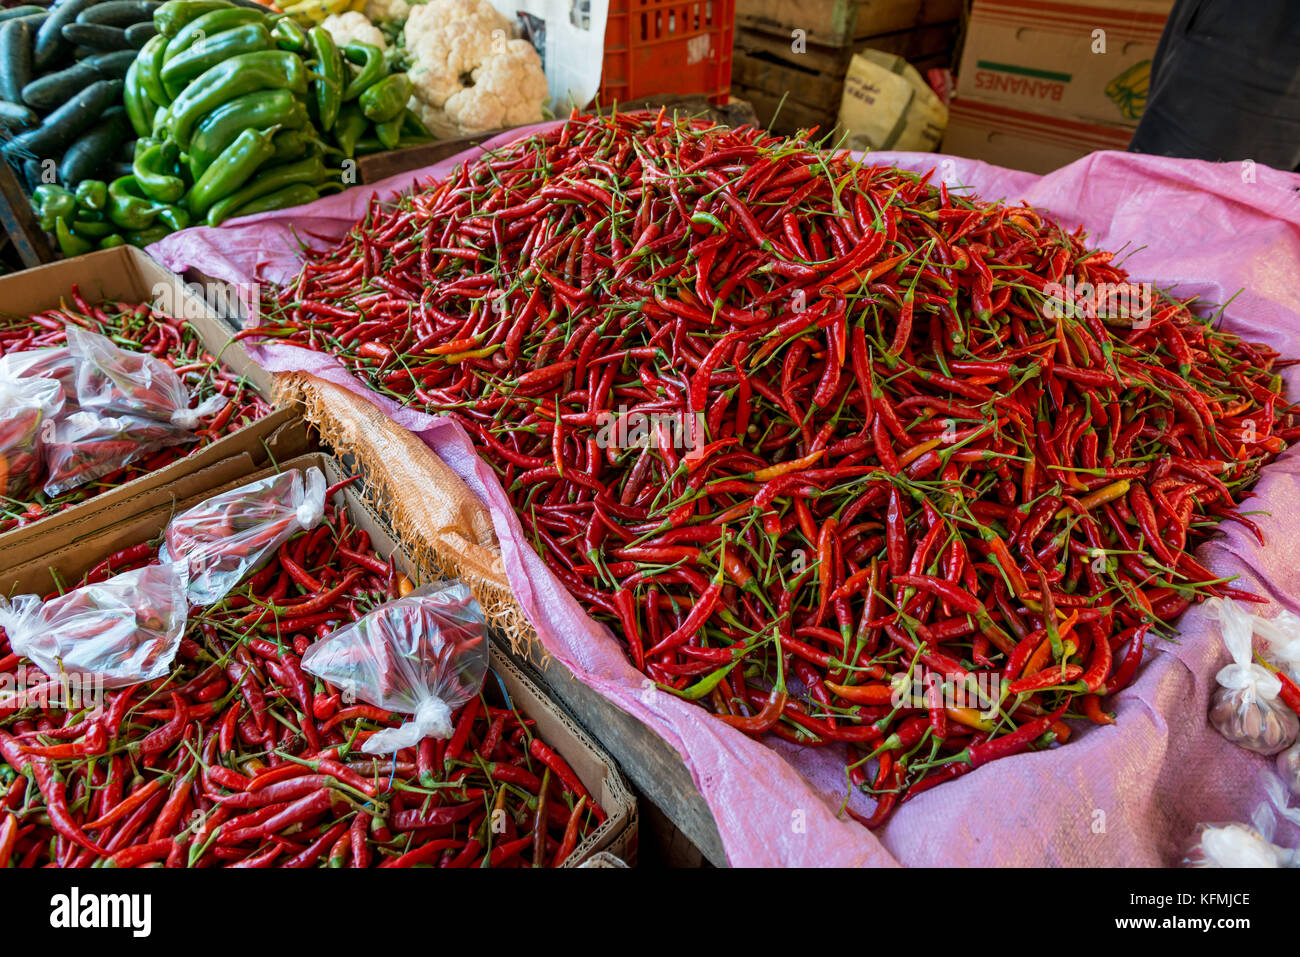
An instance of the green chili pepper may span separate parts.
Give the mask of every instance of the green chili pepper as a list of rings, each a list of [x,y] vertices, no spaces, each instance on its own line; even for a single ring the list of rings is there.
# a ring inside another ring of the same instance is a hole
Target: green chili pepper
[[[161,71],[163,67],[167,39],[160,34],[151,38],[139,52],[134,63],[137,73],[137,81],[140,88],[146,95],[148,100],[160,107],[167,107],[171,101],[161,81]],[[156,121],[150,124],[156,128]]]
[[[184,180],[174,174],[177,151],[174,144],[169,141],[164,144],[156,144],[148,147],[134,159],[133,172],[142,190],[151,199],[161,203],[175,203],[184,195],[186,187]]]
[[[319,192],[308,184],[296,183],[281,188],[256,199],[235,210],[230,214],[230,218],[239,217],[264,212],[283,209],[312,202],[319,198]]]
[[[309,158],[266,168],[261,171],[246,185],[213,205],[207,213],[206,221],[209,226],[217,226],[230,217],[234,212],[252,201],[290,185],[301,183],[318,186],[329,174],[318,155]]]
[[[355,154],[358,142],[369,125],[369,121],[365,117],[358,105],[354,103],[346,103],[341,109],[333,131],[334,137],[345,156],[352,158]]]
[[[99,239],[117,231],[117,227],[112,222],[104,221],[92,221],[78,219],[71,222],[71,229],[74,234],[85,239]]]
[[[271,33],[263,23],[249,23],[226,30],[206,39],[166,61],[159,76],[169,97],[175,98],[194,79],[213,67],[236,55],[270,49],[272,45]]]
[[[94,244],[87,239],[74,234],[65,220],[59,218],[55,223],[55,234],[60,250],[64,256],[69,258],[83,254],[90,251],[94,248]]]
[[[187,198],[187,206],[194,217],[202,217],[215,202],[235,191],[250,179],[260,166],[264,165],[274,154],[273,138],[278,129],[270,128],[265,130],[248,129],[242,132],[207,169],[193,187]]]
[[[345,87],[342,95],[343,101],[347,102],[357,98],[368,88],[385,77],[386,71],[383,54],[379,48],[369,44],[355,42],[346,45],[343,49],[343,53],[348,61],[359,66],[360,70]]]
[[[286,130],[300,129],[308,124],[308,115],[300,100],[287,90],[263,90],[238,97],[218,107],[203,117],[195,128],[189,147],[191,173],[197,178],[244,129],[278,126]]]
[[[401,131],[403,135],[424,140],[433,138],[431,133],[416,113],[408,109],[404,115]]]
[[[192,82],[170,106],[164,124],[170,135],[182,148],[188,149],[194,127],[205,114],[242,95],[268,89],[284,89],[304,97],[307,92],[306,70],[301,59],[291,52],[271,50],[237,55],[210,69]]]
[[[123,235],[126,243],[142,248],[157,242],[171,234],[172,230],[164,225],[156,225],[142,230],[128,232]]]
[[[80,209],[88,211],[101,212],[107,208],[107,184],[100,180],[84,180],[76,186],[75,195],[77,205]]]
[[[376,123],[375,131],[377,138],[386,150],[390,150],[396,148],[399,142],[403,116],[399,115],[388,120]]]
[[[192,222],[192,218],[189,212],[185,207],[178,204],[168,204],[160,207],[158,211],[158,222],[167,227],[172,231],[177,231],[187,228]]]
[[[176,36],[184,26],[207,13],[214,11],[230,9],[232,5],[226,0],[169,0],[153,11],[153,22],[157,32],[167,38]]]
[[[411,95],[411,82],[404,73],[397,73],[389,76],[365,89],[360,95],[359,103],[365,116],[377,124],[384,123],[400,117]]]
[[[294,52],[301,53],[307,49],[309,35],[299,24],[289,17],[283,17],[275,21],[271,33],[277,48]]]
[[[229,5],[205,13],[184,25],[173,37],[166,41],[165,61],[169,62],[193,48],[211,46],[219,35],[230,30],[252,24],[266,26],[266,15],[262,11],[244,7]]]
[[[124,78],[124,105],[131,125],[138,137],[148,136],[151,132],[152,106],[150,99],[140,82],[140,70],[138,62],[133,61]]]
[[[322,26],[312,27],[308,35],[312,53],[316,60],[316,76],[312,82],[313,100],[316,108],[317,120],[322,131],[329,132],[336,121],[342,102],[345,72],[344,60],[330,34]]]
[[[281,163],[305,157],[309,149],[320,142],[310,135],[310,131],[293,129],[279,131],[273,139],[275,151],[271,159],[271,163]]]
[[[99,241],[98,246],[101,249],[107,249],[119,246],[124,245],[126,241],[120,233],[114,233],[105,237]]]
[[[157,206],[145,197],[134,175],[118,177],[108,186],[108,214],[111,221],[124,230],[140,230],[151,226],[156,218],[158,210]]]

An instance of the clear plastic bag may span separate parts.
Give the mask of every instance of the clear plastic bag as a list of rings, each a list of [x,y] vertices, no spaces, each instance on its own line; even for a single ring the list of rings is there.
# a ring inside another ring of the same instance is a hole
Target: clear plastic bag
[[[380,730],[363,744],[362,749],[367,754],[388,754],[417,744],[426,737],[447,738],[452,734],[451,716],[454,709],[480,693],[488,667],[488,644],[483,612],[464,582],[425,585],[376,609],[311,646],[301,660],[304,670],[335,685],[342,691],[381,708],[413,715],[413,719],[397,728]]]
[[[1285,785],[1277,776],[1264,771],[1261,777],[1268,798],[1255,809],[1250,825],[1235,823],[1199,825],[1191,847],[1183,862],[1187,866],[1197,868],[1284,868],[1300,866],[1300,850],[1287,848],[1274,843],[1277,819],[1281,817],[1300,827],[1300,809],[1289,809]]]
[[[324,516],[326,483],[323,473],[313,466],[305,474],[296,468],[212,497],[174,518],[167,527],[159,559],[186,565],[189,601],[195,605],[208,606],[216,603],[298,531],[314,528]]]
[[[62,412],[65,393],[57,380],[42,378],[21,378],[0,375],[0,496],[26,501],[39,486],[42,464],[43,435],[47,426]]]
[[[1273,619],[1255,618],[1253,631],[1265,639],[1264,657],[1283,671],[1294,681],[1300,682],[1300,617],[1288,611],[1284,611]]]
[[[5,627],[13,652],[27,657],[52,678],[64,673],[99,676],[106,687],[121,687],[167,675],[181,641],[188,612],[182,572],[171,566],[153,564],[118,575],[99,583],[85,585],[44,603],[33,595],[18,596],[11,603],[0,597],[0,627]]]
[[[0,377],[10,376],[16,378],[43,378],[57,380],[64,389],[65,409],[72,410],[76,408],[76,366],[69,349],[65,346],[34,349],[0,356]]]
[[[219,411],[227,402],[225,396],[215,395],[194,408],[190,408],[191,397],[184,385],[170,366],[152,355],[120,349],[105,337],[70,324],[67,328],[68,348],[77,367],[76,382],[77,400],[81,408],[103,413],[134,415],[168,423],[184,431],[194,431],[203,418]]]
[[[1300,719],[1280,698],[1281,683],[1277,676],[1253,661],[1253,636],[1256,619],[1231,599],[1212,599],[1205,604],[1207,617],[1219,619],[1224,642],[1234,662],[1222,668],[1215,677],[1220,686],[1211,699],[1209,721],[1224,737],[1240,746],[1264,755],[1274,755],[1288,748],[1300,734]]]
[[[45,494],[54,496],[100,478],[164,447],[194,440],[193,434],[166,423],[134,416],[107,416],[84,410],[65,415],[44,432]]]
[[[1300,796],[1300,741],[1277,756],[1277,770],[1287,788],[1292,794]]]

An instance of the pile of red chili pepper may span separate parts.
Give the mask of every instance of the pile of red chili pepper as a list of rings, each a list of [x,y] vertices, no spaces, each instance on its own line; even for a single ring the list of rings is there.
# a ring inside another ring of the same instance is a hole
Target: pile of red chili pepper
[[[219,392],[231,400],[197,429],[198,442],[170,446],[103,477],[53,497],[38,492],[30,501],[20,501],[0,494],[0,532],[26,525],[163,467],[224,436],[234,432],[271,411],[265,400],[242,379],[234,375],[203,349],[196,331],[183,319],[172,317],[145,303],[136,304],[106,300],[92,305],[74,285],[68,294],[72,302],[26,317],[0,316],[0,355],[66,345],[65,327],[71,322],[109,338],[121,348],[149,353],[172,366],[198,403]]]
[[[1132,679],[1149,633],[1207,594],[1248,597],[1200,565],[1191,551],[1228,517],[1259,531],[1237,508],[1260,469],[1300,433],[1274,350],[1242,341],[1162,292],[1140,311],[1088,303],[1093,290],[1130,290],[1114,259],[1030,208],[979,202],[912,173],[818,150],[804,139],[645,114],[579,117],[461,165],[445,179],[379,203],[335,247],[311,254],[257,328],[243,333],[330,351],[376,390],[421,410],[454,415],[497,471],[538,553],[592,614],[621,631],[633,663],[665,689],[708,706],[719,719],[747,732],[844,750],[849,784],[877,798],[868,826],[880,825],[899,801],[1002,756],[1065,741],[1068,716],[1111,722],[1103,702]]]
[[[566,761],[532,731],[532,720],[494,703],[490,688],[455,713],[453,735],[379,760],[357,750],[377,729],[399,725],[410,717],[342,699],[340,692],[303,672],[299,660],[311,643],[382,602],[410,590],[411,583],[370,548],[367,534],[331,504],[321,525],[288,541],[275,558],[214,607],[192,609],[175,667],[165,679],[106,692],[102,707],[48,707],[40,685],[18,682],[24,664],[0,637],[0,670],[25,696],[0,698],[0,866],[190,866],[195,867],[558,866],[606,816]],[[86,575],[88,582],[151,562],[157,546],[146,542],[108,557]]]

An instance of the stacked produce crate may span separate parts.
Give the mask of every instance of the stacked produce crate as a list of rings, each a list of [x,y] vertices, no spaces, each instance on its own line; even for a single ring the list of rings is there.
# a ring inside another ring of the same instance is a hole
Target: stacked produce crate
[[[961,27],[962,0],[778,0],[737,0],[736,43],[732,77],[733,94],[753,102],[759,120],[781,133],[817,125],[825,133],[833,127],[839,107],[847,68],[854,51],[868,47],[903,56],[919,69],[949,65]]]
[[[1093,151],[1126,148],[1145,106],[1151,62],[1173,0],[1082,0],[1070,6],[1046,5],[1039,7],[1010,0],[975,0],[965,40],[943,151],[1034,172],[1048,172]]]

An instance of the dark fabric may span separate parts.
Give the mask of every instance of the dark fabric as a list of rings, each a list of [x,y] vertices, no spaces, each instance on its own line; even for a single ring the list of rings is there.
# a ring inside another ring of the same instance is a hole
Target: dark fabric
[[[1177,0],[1154,56],[1147,105],[1129,149],[1136,152],[1217,161],[1250,159],[1285,171],[1300,168],[1300,2],[1296,0]]]

